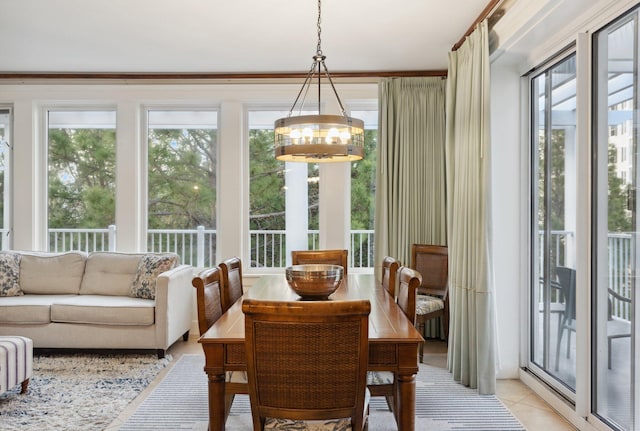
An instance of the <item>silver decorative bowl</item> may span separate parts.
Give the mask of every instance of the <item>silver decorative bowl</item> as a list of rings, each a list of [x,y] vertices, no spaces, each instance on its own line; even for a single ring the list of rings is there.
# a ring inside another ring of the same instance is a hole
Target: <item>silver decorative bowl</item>
[[[343,277],[343,267],[338,265],[314,264],[306,264],[304,265],[296,265],[286,268],[286,278],[291,288],[300,296],[304,299],[317,300],[322,300],[326,299],[338,288]]]

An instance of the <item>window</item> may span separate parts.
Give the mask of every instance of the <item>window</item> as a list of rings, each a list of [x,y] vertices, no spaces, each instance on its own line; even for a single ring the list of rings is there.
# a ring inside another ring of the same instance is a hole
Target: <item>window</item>
[[[48,123],[47,149],[48,153],[48,212],[49,250],[54,251],[82,250],[86,251],[105,250],[115,245],[109,243],[109,228],[115,224],[115,147],[116,118],[115,111],[107,110],[50,110],[47,117]]]
[[[261,110],[250,110],[248,114],[249,132],[249,259],[251,268],[274,268],[285,267],[290,260],[290,251],[296,249],[315,249],[318,243],[319,213],[318,197],[319,183],[319,170],[317,164],[282,162],[275,159],[273,140],[273,126],[276,119],[286,116],[289,111]]]
[[[9,197],[10,181],[10,168],[9,163],[11,159],[9,155],[12,148],[11,141],[11,109],[0,109],[0,234],[2,237],[2,244],[1,249],[6,250],[11,248],[11,243],[9,233],[11,229],[10,224],[10,201]]]
[[[170,251],[180,254],[182,263],[198,266],[216,266],[216,198],[218,154],[217,145],[217,110],[148,110],[148,251]],[[197,245],[199,236],[204,251],[198,262]]]
[[[350,256],[352,266],[359,268],[371,268],[375,266],[373,261],[374,251],[374,225],[375,203],[376,168],[377,159],[376,154],[377,149],[378,119],[378,110],[360,110],[351,112],[351,116],[361,119],[365,122],[365,140],[364,157],[361,161],[351,162],[351,215]]]

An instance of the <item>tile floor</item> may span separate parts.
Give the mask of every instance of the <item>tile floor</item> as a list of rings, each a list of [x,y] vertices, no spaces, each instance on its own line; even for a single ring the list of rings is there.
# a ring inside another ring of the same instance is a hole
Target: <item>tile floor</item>
[[[547,403],[519,380],[511,380],[499,379],[496,384],[496,395],[522,424],[530,431],[542,430],[547,431],[572,431],[577,429],[553,410]],[[445,342],[426,340],[423,362],[433,366],[446,367],[447,347]]]
[[[548,431],[570,431],[577,429],[559,415],[542,399],[526,386],[518,380],[497,380],[496,395],[511,411],[529,431],[543,430]],[[146,397],[164,377],[168,371],[170,367],[161,372],[152,384],[139,395],[105,431],[117,431],[120,427]],[[425,346],[424,362],[433,366],[446,367],[446,343],[442,342],[429,340]],[[192,338],[187,342],[177,341],[168,351],[173,357],[173,364],[183,354],[203,353],[201,347],[197,342],[197,338]]]

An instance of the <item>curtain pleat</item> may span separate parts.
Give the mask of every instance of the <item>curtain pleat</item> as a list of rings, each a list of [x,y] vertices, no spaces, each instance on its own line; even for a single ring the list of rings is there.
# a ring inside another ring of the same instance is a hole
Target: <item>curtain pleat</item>
[[[379,278],[381,261],[387,255],[395,257],[404,265],[410,265],[410,252],[412,243],[446,244],[446,217],[445,172],[445,107],[446,81],[439,77],[383,79],[379,86],[379,118],[378,157],[376,189],[375,239],[374,256],[377,274]]]
[[[495,312],[492,275],[490,269],[490,161],[489,152],[490,138],[489,127],[489,60],[487,23],[485,19],[458,50],[450,53],[449,60],[447,95],[446,159],[449,260],[450,327],[448,351],[448,366],[455,380],[478,390],[480,394],[495,394],[496,355],[495,342]]]

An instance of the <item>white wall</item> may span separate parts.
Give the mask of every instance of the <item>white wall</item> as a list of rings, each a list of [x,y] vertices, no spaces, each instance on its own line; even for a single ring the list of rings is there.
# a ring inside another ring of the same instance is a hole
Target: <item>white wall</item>
[[[528,227],[521,221],[522,183],[527,181],[527,172],[523,170],[520,162],[521,154],[525,147],[521,145],[519,100],[520,92],[520,77],[514,66],[493,64],[491,68],[491,112],[492,208],[493,228],[492,237],[493,265],[496,306],[496,320],[498,352],[498,378],[518,378],[521,328],[521,298],[527,278],[523,277],[522,258],[527,255],[525,246],[522,242],[521,233]]]

